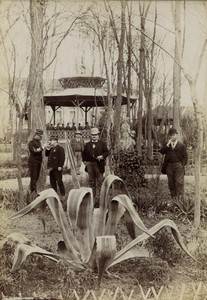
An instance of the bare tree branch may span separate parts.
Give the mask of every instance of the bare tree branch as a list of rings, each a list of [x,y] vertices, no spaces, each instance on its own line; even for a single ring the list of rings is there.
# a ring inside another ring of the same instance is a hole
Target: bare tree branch
[[[146,34],[140,29],[133,25],[132,25],[135,29],[142,33],[144,34],[142,35],[145,35],[149,40],[153,41],[155,45],[156,45],[163,50],[166,54],[170,56],[173,60],[174,61],[179,65],[182,70],[183,68],[177,60],[175,60],[175,59],[169,52],[156,42],[154,41],[153,40],[153,39]]]

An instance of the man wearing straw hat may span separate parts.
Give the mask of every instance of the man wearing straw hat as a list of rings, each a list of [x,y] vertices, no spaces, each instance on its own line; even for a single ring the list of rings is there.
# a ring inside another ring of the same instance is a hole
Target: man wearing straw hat
[[[84,148],[84,142],[83,140],[81,131],[77,130],[75,133],[75,137],[71,139],[70,143],[71,145],[72,150],[75,158],[76,167],[77,175],[80,175],[80,169],[82,161],[82,152]]]
[[[103,174],[105,171],[105,160],[109,154],[109,151],[105,142],[100,140],[99,137],[100,132],[98,128],[92,128],[90,132],[91,137],[91,141],[85,144],[83,152],[83,161],[86,165],[86,169],[84,169],[88,172],[89,178],[89,183],[93,191],[94,196],[95,200],[95,206],[98,206],[98,200],[97,193],[103,180]]]
[[[39,129],[36,129],[36,131],[32,140],[28,143],[29,153],[30,153],[28,162],[30,175],[30,189],[32,196],[32,198],[35,198],[37,194],[37,182],[39,177],[42,161],[42,154],[43,148],[41,144],[42,134],[43,136],[43,130]]]

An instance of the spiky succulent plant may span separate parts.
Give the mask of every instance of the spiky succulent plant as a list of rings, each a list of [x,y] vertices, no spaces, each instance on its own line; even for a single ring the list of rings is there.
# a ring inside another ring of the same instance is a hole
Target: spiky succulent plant
[[[13,270],[18,269],[24,261],[28,255],[33,253],[42,255],[52,260],[57,261],[64,259],[65,264],[74,269],[79,270],[90,268],[98,270],[98,282],[100,286],[103,273],[111,267],[129,258],[147,256],[149,252],[141,250],[137,245],[151,237],[158,231],[167,225],[171,229],[172,233],[179,245],[188,255],[192,257],[182,241],[181,234],[173,221],[167,219],[160,222],[150,229],[147,229],[138,214],[128,194],[127,189],[123,181],[118,177],[114,175],[108,175],[103,182],[100,193],[100,208],[93,208],[93,196],[91,188],[83,187],[77,189],[73,189],[69,192],[67,200],[67,211],[65,212],[57,193],[52,189],[43,190],[36,199],[24,208],[10,218],[15,219],[21,217],[27,214],[44,202],[46,202],[61,232],[63,240],[58,242],[58,253],[53,253],[45,250],[37,246],[21,234],[17,233],[10,234],[7,238],[13,241],[17,244],[14,256],[13,265]],[[119,251],[116,250],[116,240],[115,235],[117,224],[125,214],[127,227],[132,241]],[[115,182],[120,182],[124,193],[117,195],[110,199],[109,194]],[[135,238],[135,225],[144,232]]]

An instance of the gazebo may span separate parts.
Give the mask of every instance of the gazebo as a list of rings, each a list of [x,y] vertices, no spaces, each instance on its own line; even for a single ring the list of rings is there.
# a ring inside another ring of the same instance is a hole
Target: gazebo
[[[43,96],[44,104],[51,107],[53,112],[53,119],[55,124],[55,114],[56,110],[60,107],[78,107],[82,109],[85,113],[85,124],[87,121],[87,114],[90,109],[94,107],[107,107],[108,99],[107,91],[103,87],[106,79],[99,77],[80,76],[76,77],[65,77],[58,80],[61,85],[61,89],[54,92],[47,93]],[[122,97],[122,105],[127,105],[127,96],[123,94]],[[130,102],[133,106],[137,98],[135,97],[130,97]],[[113,94],[112,99],[113,105],[116,100],[117,96]]]
[[[87,122],[87,112],[93,107],[103,107],[107,106],[107,91],[103,89],[103,85],[106,79],[99,77],[92,77],[81,76],[77,77],[72,77],[60,78],[59,81],[62,87],[62,89],[54,92],[50,92],[44,95],[44,104],[49,106],[53,109],[54,119],[55,121],[55,111],[60,107],[80,107],[85,113],[85,122]],[[127,105],[127,97],[123,93],[122,98],[122,105]],[[129,102],[133,105],[136,101],[136,97],[131,97]],[[116,95],[112,95],[113,101],[116,101]]]

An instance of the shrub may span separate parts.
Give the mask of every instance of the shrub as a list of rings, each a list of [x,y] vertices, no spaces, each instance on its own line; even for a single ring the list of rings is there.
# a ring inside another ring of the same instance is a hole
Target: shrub
[[[19,209],[20,205],[20,193],[18,190],[6,189],[0,189],[0,207],[5,209],[9,209],[17,211]],[[27,201],[26,202],[27,195],[27,191],[24,191],[24,202],[26,205]]]
[[[142,186],[145,186],[146,184],[145,174],[142,157],[138,156],[138,154],[136,150],[132,152],[128,152],[121,150],[123,151],[120,151],[119,155],[115,155],[114,159],[115,165],[115,174],[116,174],[125,181],[126,184],[129,189],[135,189]]]
[[[12,265],[11,256],[14,252],[15,247],[6,243],[0,250],[0,254],[1,258],[0,263],[0,288],[1,292],[5,295],[7,295],[9,294],[10,296],[15,295],[13,296],[17,295],[20,290],[16,290],[15,287],[15,281],[17,277],[17,273],[11,273],[11,270],[10,272]]]
[[[156,238],[154,239],[149,240],[147,243],[153,254],[161,259],[165,261],[171,266],[176,265],[174,264],[180,263],[183,258],[182,252],[180,250],[176,245],[172,237],[172,235],[167,229],[163,229],[159,232],[155,234]]]
[[[138,209],[139,212],[148,215],[148,218],[150,213],[153,214],[159,214],[165,212],[163,211],[168,211],[168,213],[171,209],[171,206],[168,205],[171,203],[171,200],[168,189],[163,183],[164,182],[159,182],[159,187],[157,187],[157,183],[156,183],[153,178],[151,181],[151,178],[148,182],[146,187],[139,187],[138,192],[133,194],[133,201],[136,205]]]
[[[182,221],[187,220],[193,221],[194,211],[194,201],[191,197],[190,195],[186,194],[184,197],[180,198],[178,197],[173,200],[177,214],[178,217],[182,218]]]
[[[14,179],[18,178],[17,177],[18,170],[15,168],[11,168],[13,169],[8,169],[2,170],[0,176],[0,180]],[[29,170],[27,168],[23,168],[21,171],[21,175],[22,179],[24,177],[28,177],[29,175]]]

